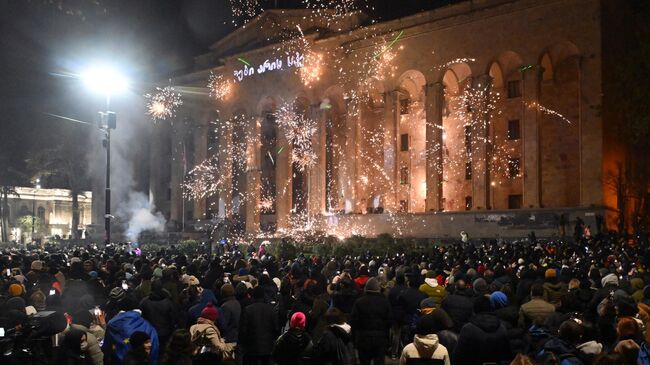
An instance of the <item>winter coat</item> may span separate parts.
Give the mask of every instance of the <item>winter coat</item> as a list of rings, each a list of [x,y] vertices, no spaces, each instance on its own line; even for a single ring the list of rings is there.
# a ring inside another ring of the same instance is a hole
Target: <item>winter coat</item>
[[[546,318],[555,312],[555,306],[541,298],[534,298],[520,307],[518,325],[523,328],[527,328],[536,323],[543,323]]]
[[[511,356],[510,352],[508,335],[505,327],[495,314],[491,313],[481,313],[474,316],[461,330],[456,348],[454,352],[454,365],[481,365],[487,362],[493,362],[497,363],[501,361],[508,360]]]
[[[427,298],[427,295],[415,288],[408,288],[400,297],[400,302],[404,310],[404,314],[401,320],[401,325],[410,325],[413,321],[419,310],[421,301]]]
[[[96,336],[92,334],[88,328],[82,325],[76,324],[71,324],[69,328],[77,329],[86,333],[86,335],[88,346],[86,352],[88,356],[94,365],[102,365],[103,361],[104,355],[100,347]]]
[[[415,335],[413,342],[405,346],[400,357],[400,365],[406,365],[409,359],[432,359],[444,361],[444,365],[451,365],[450,357],[447,350],[443,345],[439,344],[438,336],[434,334],[424,335],[425,336]]]
[[[560,306],[562,297],[567,293],[567,286],[565,283],[557,281],[553,282],[548,281],[543,284],[544,292],[544,299],[555,306],[556,308]]]
[[[312,363],[322,365],[352,365],[354,362],[354,350],[352,346],[351,333],[351,327],[346,323],[341,325],[331,325],[326,328],[320,340],[314,345],[314,349],[312,355]]]
[[[453,320],[454,326],[454,330],[458,333],[465,324],[468,323],[473,313],[473,304],[471,299],[465,295],[453,294],[446,297],[442,302],[441,306]]]
[[[636,303],[642,302],[644,298],[643,291],[645,284],[642,278],[632,278],[630,281],[631,287],[633,292],[631,296],[632,296]]]
[[[583,363],[579,356],[579,351],[573,346],[558,338],[553,337],[544,344],[542,349],[537,355],[538,359],[543,357],[547,352],[551,352],[557,356],[560,362],[560,365],[582,365]]]
[[[238,342],[241,313],[242,312],[240,303],[232,296],[224,301],[220,308],[222,317],[220,323],[223,323],[223,331],[222,331],[224,339],[227,343],[234,343]]]
[[[354,332],[354,341],[357,348],[368,349],[387,346],[390,324],[390,304],[387,298],[379,293],[368,292],[355,302],[352,311],[350,323]]]
[[[296,365],[309,363],[309,359],[305,359],[303,356],[308,351],[312,344],[311,338],[305,330],[298,328],[291,328],[277,339],[273,350],[272,357],[275,362],[279,365]]]
[[[175,328],[177,321],[177,312],[171,300],[165,296],[160,294],[153,293],[139,303],[142,311],[142,316],[154,326],[160,338],[166,338],[170,337]]]
[[[278,317],[272,305],[262,301],[258,301],[247,306],[244,310],[240,324],[239,339],[239,343],[243,345],[245,349],[245,353],[251,355],[271,355],[273,350],[274,345],[280,331]]]
[[[437,280],[434,278],[426,278],[424,283],[418,289],[429,297],[434,299],[438,308],[440,308],[442,302],[447,295],[447,293],[444,287],[438,284]]]
[[[391,307],[392,321],[397,322],[401,321],[404,315],[404,310],[403,305],[400,300],[402,294],[407,290],[407,286],[403,284],[399,284],[401,285],[396,285],[390,289],[388,293],[388,297]]]
[[[190,329],[191,341],[199,352],[202,351],[202,347],[206,347],[210,352],[221,353],[232,351],[232,346],[227,344],[226,344],[214,322],[206,318],[200,317],[195,325],[191,326]]]

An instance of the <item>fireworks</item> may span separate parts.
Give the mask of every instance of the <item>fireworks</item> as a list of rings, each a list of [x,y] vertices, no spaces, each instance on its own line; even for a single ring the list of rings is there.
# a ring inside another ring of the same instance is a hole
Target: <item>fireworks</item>
[[[322,66],[324,58],[321,53],[317,53],[310,51],[306,55],[303,67],[298,69],[299,74],[303,83],[306,87],[310,88],[319,81],[322,73]]]
[[[222,189],[224,175],[220,173],[217,158],[209,158],[199,164],[191,170],[189,171],[183,184],[184,197],[193,200],[197,200],[210,197],[218,193],[220,189]]]
[[[285,133],[287,140],[291,143],[292,147],[291,153],[293,162],[298,168],[301,171],[314,165],[317,161],[317,156],[313,147],[313,143],[312,139],[317,130],[317,124],[312,119],[307,117],[303,113],[295,111],[292,105],[284,105],[276,112],[276,116],[278,124]]]
[[[535,102],[532,102],[525,105],[529,108],[534,109],[535,109],[545,114],[553,116],[558,118],[564,121],[569,124],[572,124],[572,122],[562,114],[554,110],[548,108],[540,104]]]
[[[232,85],[231,81],[223,77],[223,75],[217,75],[211,72],[209,78],[207,86],[210,91],[210,96],[217,100],[223,101],[227,98],[230,93],[232,89]]]
[[[457,64],[473,62],[476,60],[473,58],[457,58],[437,66],[435,68],[439,70],[444,70],[448,68],[453,65]]]
[[[180,93],[176,93],[173,87],[169,86],[163,88],[157,87],[157,94],[146,94],[145,97],[148,101],[146,106],[147,108],[147,112],[154,121],[166,120],[164,119],[175,117],[176,109],[183,104]]]
[[[234,16],[238,18],[244,18],[244,22],[246,22],[257,15],[262,11],[261,5],[258,0],[230,0],[231,8]]]

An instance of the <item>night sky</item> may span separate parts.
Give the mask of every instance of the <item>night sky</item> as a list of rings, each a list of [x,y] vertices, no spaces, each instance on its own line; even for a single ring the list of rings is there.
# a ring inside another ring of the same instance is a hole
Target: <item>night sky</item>
[[[229,0],[0,0],[0,144],[0,175],[9,167],[26,173],[25,159],[38,149],[63,143],[78,143],[84,146],[88,145],[90,136],[87,127],[49,117],[43,113],[53,113],[83,120],[93,120],[102,102],[84,89],[79,80],[65,75],[81,71],[91,63],[101,61],[123,65],[125,72],[135,84],[136,92],[147,93],[154,83],[191,67],[192,57],[206,52],[208,46],[235,28]],[[373,3],[375,9],[369,12],[374,19],[389,19],[448,4],[453,0],[380,0]],[[278,8],[295,8],[300,6],[301,1],[277,0]],[[267,1],[265,8],[274,7],[275,1]]]

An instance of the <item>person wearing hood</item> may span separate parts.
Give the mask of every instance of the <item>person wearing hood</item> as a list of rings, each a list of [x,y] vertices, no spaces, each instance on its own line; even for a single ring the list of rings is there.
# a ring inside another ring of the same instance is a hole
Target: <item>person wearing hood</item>
[[[427,328],[420,323],[419,322],[412,342],[405,346],[401,355],[399,365],[407,365],[410,359],[429,359],[442,361],[446,365],[451,365],[451,360],[447,348],[440,343],[437,335],[433,333]]]
[[[293,365],[308,364],[310,360],[304,357],[309,352],[312,342],[310,337],[306,330],[306,326],[307,320],[305,314],[301,312],[296,312],[290,317],[289,330],[279,337],[276,342],[273,350],[272,357],[277,365]]]
[[[188,316],[189,324],[193,324],[197,321],[200,316],[202,310],[206,307],[208,303],[216,304],[217,300],[212,290],[203,288],[199,286],[197,289],[200,294],[199,301],[188,310]]]
[[[262,287],[258,286],[253,289],[253,303],[244,308],[242,316],[238,343],[243,346],[244,364],[269,364],[274,345],[280,331],[279,321],[278,316],[272,305],[264,301],[265,293]]]
[[[436,308],[434,299],[428,298],[421,302],[421,312],[422,316],[417,320],[416,324],[415,333],[422,335],[437,334],[438,342],[446,348],[449,354],[450,359],[453,363],[453,359],[452,355],[458,342],[458,334],[452,330],[454,327],[453,321],[449,315],[442,309]]]
[[[609,296],[618,289],[619,282],[619,278],[614,273],[610,273],[604,276],[603,276],[601,280],[602,288],[597,291],[594,295],[586,310],[585,314],[587,315],[587,318],[593,322],[598,318],[598,307],[604,299]]]
[[[220,354],[222,358],[227,358],[234,348],[225,342],[221,335],[219,330],[215,324],[220,314],[210,301],[201,312],[196,324],[192,325],[189,330],[191,337],[191,341],[198,353],[210,352]]]
[[[222,331],[224,339],[227,343],[231,343],[236,346],[239,335],[239,330],[241,313],[242,311],[240,303],[235,299],[235,289],[231,284],[227,283],[222,285],[220,289],[221,303],[220,310],[223,317],[221,322],[223,325]]]
[[[366,282],[369,280],[369,275],[368,268],[366,265],[362,265],[359,269],[359,274],[354,280],[354,282],[359,290],[360,290],[365,287]]]
[[[498,363],[512,359],[507,331],[504,325],[494,313],[491,306],[490,299],[484,296],[476,299],[474,303],[474,310],[475,314],[470,320],[470,322],[464,325],[460,332],[458,342],[454,352],[454,364],[463,365],[480,365],[484,363]]]
[[[88,346],[86,333],[80,330],[74,329],[69,329],[64,336],[59,358],[56,364],[71,365],[90,365],[94,363],[84,355]]]
[[[129,349],[130,337],[136,332],[142,332],[146,333],[151,344],[149,360],[153,365],[157,364],[159,344],[158,336],[154,327],[147,321],[143,318],[138,310],[129,310],[120,312],[109,321],[106,328],[106,332],[102,348],[105,355],[105,364],[122,364],[126,354]]]
[[[142,316],[153,325],[157,332],[161,346],[165,346],[169,338],[176,327],[178,315],[174,305],[164,290],[161,281],[157,279],[151,283],[151,294],[143,299],[140,304],[140,308],[142,311]]]
[[[560,326],[557,337],[553,337],[544,344],[541,351],[536,355],[539,359],[543,358],[547,353],[552,353],[559,358],[562,359],[562,365],[582,365],[583,361],[581,360],[579,350],[575,347],[580,341],[582,337],[583,331],[580,325],[575,320],[571,319],[562,323]]]
[[[351,325],[353,329],[355,345],[358,351],[361,365],[368,365],[372,362],[376,365],[380,365],[384,364],[385,354],[385,349],[388,345],[390,322],[390,304],[387,298],[381,294],[380,284],[376,278],[372,278],[366,281],[364,295],[355,301],[351,315]]]
[[[92,316],[88,310],[83,309],[73,314],[72,318],[72,322],[66,331],[66,333],[72,330],[78,330],[84,332],[86,336],[86,353],[91,361],[94,365],[102,365],[103,361],[104,355],[100,348],[98,339],[90,330],[92,322]]]
[[[129,338],[130,350],[126,353],[123,364],[126,365],[148,365],[152,364],[151,358],[152,340],[146,332],[136,331]]]
[[[403,271],[396,271],[395,284],[388,292],[388,297],[391,308],[391,339],[392,337],[391,346],[391,357],[396,360],[398,356],[400,348],[401,330],[402,325],[401,323],[404,313],[404,309],[400,299],[402,294],[406,291],[406,280]]]
[[[338,308],[329,308],[325,315],[325,319],[328,325],[325,329],[321,338],[314,346],[312,357],[312,363],[320,365],[351,365],[355,363],[354,354],[354,350],[352,345],[351,326],[345,322],[345,316]]]
[[[432,270],[428,270],[425,275],[424,284],[420,285],[419,290],[428,296],[436,301],[436,307],[440,308],[442,301],[447,297],[447,293],[444,287],[438,284],[438,282],[435,276],[435,272]]]
[[[547,269],[545,272],[545,281],[543,285],[544,291],[544,299],[555,306],[557,309],[561,304],[562,298],[566,295],[567,291],[567,285],[563,282],[559,281],[557,277],[557,270],[553,269]]]

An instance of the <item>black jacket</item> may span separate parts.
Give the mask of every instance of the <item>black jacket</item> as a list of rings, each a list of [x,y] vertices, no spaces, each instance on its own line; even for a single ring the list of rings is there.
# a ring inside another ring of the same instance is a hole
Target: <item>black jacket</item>
[[[415,316],[420,308],[420,304],[422,300],[428,298],[428,296],[416,288],[409,288],[404,291],[400,297],[399,301],[403,308],[404,312],[401,322],[402,325],[408,325],[412,323]]]
[[[312,361],[313,364],[332,365],[348,365],[353,363],[354,350],[352,346],[351,334],[340,326],[338,325],[333,325],[327,327],[323,333],[323,335],[315,346],[311,355]],[[341,354],[344,358],[339,358]]]
[[[240,321],[242,311],[240,303],[233,297],[226,298],[225,302],[220,306],[222,318],[223,328],[221,328],[223,338],[226,343],[233,343],[238,341]]]
[[[278,336],[280,329],[278,318],[272,305],[261,301],[256,301],[245,308],[241,319],[239,335],[239,341],[244,347],[245,354],[256,355],[271,355],[274,347],[275,341]]]
[[[403,284],[399,284],[391,288],[388,294],[388,297],[391,307],[392,320],[395,322],[401,321],[404,315],[404,311],[403,306],[399,299],[400,299],[401,295],[407,290],[407,286]]]
[[[297,365],[309,363],[309,359],[304,359],[304,355],[312,345],[311,338],[305,330],[297,328],[292,328],[279,337],[275,344],[272,355],[274,361],[279,365]]]
[[[140,304],[143,318],[150,322],[155,329],[159,337],[165,338],[170,337],[175,328],[178,315],[174,305],[170,299],[163,295],[158,295],[152,292],[151,295],[142,300]]]
[[[446,297],[442,302],[441,306],[453,320],[454,326],[454,330],[458,333],[465,324],[468,323],[473,313],[473,304],[471,298],[464,295],[453,294]]]
[[[504,325],[494,313],[481,313],[476,315],[462,328],[454,354],[455,365],[480,365],[487,362],[493,362],[498,363],[509,359],[511,355],[510,351],[508,334]]]
[[[358,299],[354,304],[351,316],[351,324],[357,348],[372,348],[386,346],[387,344],[389,330],[390,326],[391,310],[389,301],[383,294],[369,292]]]

